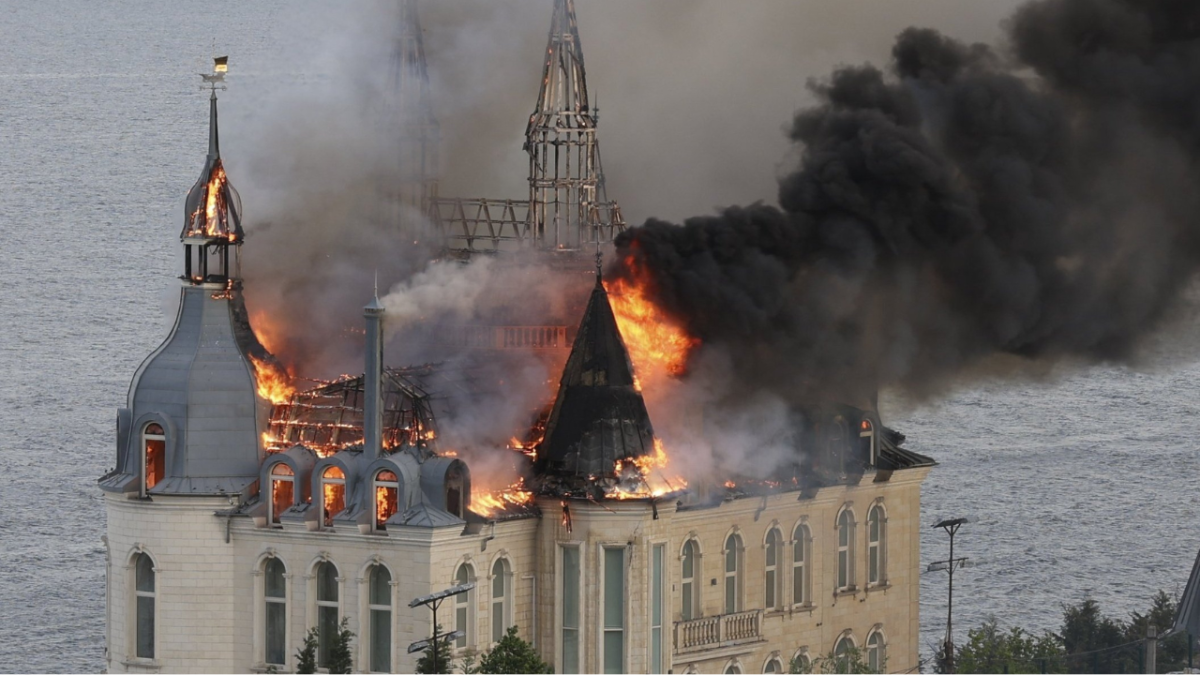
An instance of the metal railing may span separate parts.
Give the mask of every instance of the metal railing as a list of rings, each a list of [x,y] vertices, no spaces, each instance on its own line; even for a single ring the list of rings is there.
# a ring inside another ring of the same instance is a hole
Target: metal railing
[[[711,649],[761,640],[762,610],[752,610],[744,612],[706,617],[675,623],[674,648],[677,653]]]

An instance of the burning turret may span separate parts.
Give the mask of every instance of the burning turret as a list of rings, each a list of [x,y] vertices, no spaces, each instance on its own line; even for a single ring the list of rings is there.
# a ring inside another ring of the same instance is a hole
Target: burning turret
[[[118,467],[100,481],[104,490],[150,496],[161,494],[218,495],[248,494],[257,477],[264,449],[259,442],[269,414],[269,398],[288,389],[286,373],[258,340],[249,323],[242,296],[237,253],[243,239],[240,198],[228,180],[220,157],[216,90],[224,75],[225,57],[217,59],[214,74],[204,76],[211,89],[208,155],[199,180],[189,193],[185,205],[185,221],[181,236],[186,259],[177,319],[169,336],[142,364],[131,383],[127,406],[118,412]]]
[[[570,492],[577,489],[606,492],[622,479],[622,470],[643,458],[654,454],[656,441],[644,400],[635,385],[633,369],[599,274],[562,376],[559,389],[547,424],[545,437],[537,453],[536,470],[544,487],[554,492]]]

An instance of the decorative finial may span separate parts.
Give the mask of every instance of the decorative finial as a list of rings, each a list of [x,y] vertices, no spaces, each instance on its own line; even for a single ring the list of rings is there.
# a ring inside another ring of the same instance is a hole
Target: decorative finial
[[[374,277],[374,298],[378,301],[378,271],[376,267]]]
[[[603,255],[600,248],[600,243],[598,240],[596,243],[596,254],[595,252],[596,268],[597,282],[599,285],[602,281],[602,267]]]

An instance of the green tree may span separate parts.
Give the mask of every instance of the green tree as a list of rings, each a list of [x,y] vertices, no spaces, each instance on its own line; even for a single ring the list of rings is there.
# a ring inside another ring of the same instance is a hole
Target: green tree
[[[311,627],[304,638],[302,647],[297,652],[297,673],[306,674],[317,673],[317,667],[318,631],[316,627]]]
[[[509,627],[506,634],[494,648],[483,655],[479,665],[479,673],[490,674],[525,673],[535,674],[552,673],[554,669],[542,660],[530,644],[518,636],[516,625]]]
[[[1149,611],[1144,614],[1133,612],[1127,630],[1125,641],[1130,642],[1144,639],[1149,625],[1155,626],[1161,636],[1173,625],[1177,608],[1177,601],[1164,591],[1160,590],[1152,599]],[[1187,667],[1188,647],[1188,636],[1182,632],[1158,641],[1156,663],[1158,673],[1181,672]]]
[[[351,642],[355,634],[348,629],[348,618],[343,618],[338,626],[338,630],[330,646],[328,673],[347,674],[352,672],[353,664],[351,646]]]
[[[1066,656],[1064,665],[1068,672],[1109,673],[1127,673],[1138,672],[1141,645],[1127,645],[1128,626],[1124,622],[1103,615],[1095,599],[1087,599],[1077,605],[1064,605],[1063,610],[1063,623],[1060,635]]]
[[[1006,631],[1000,629],[994,616],[980,626],[969,631],[966,644],[956,649],[956,670],[965,673],[1062,673],[1063,650],[1059,637],[1047,631],[1040,636],[1031,634],[1018,627],[1013,627]]]
[[[417,663],[415,672],[421,674],[445,674],[450,672],[451,652],[451,646],[440,636],[444,635],[442,626],[438,623],[437,631],[439,638],[436,644],[426,648]],[[435,664],[435,654],[436,656],[436,667]]]

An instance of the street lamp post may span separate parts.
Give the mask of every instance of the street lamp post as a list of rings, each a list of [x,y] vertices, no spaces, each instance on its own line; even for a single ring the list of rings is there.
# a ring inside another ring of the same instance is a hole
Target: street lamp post
[[[955,661],[952,628],[953,578],[955,569],[962,566],[966,561],[966,557],[954,558],[954,538],[956,533],[961,526],[969,522],[966,518],[939,521],[932,527],[944,529],[950,536],[950,551],[948,560],[934,562],[929,565],[929,571],[945,569],[949,576],[948,593],[947,626],[943,650],[946,673],[955,673]]]
[[[431,639],[418,641],[411,644],[408,649],[408,653],[432,648],[433,669],[434,673],[441,672],[438,653],[438,644],[442,641],[448,642],[464,635],[466,631],[458,630],[439,636],[439,628],[437,620],[437,610],[445,599],[465,593],[475,588],[475,582],[470,583],[455,586],[433,594],[416,598],[410,602],[409,607],[413,608],[424,605],[431,607],[433,622],[433,635]]]

